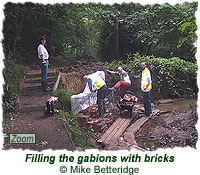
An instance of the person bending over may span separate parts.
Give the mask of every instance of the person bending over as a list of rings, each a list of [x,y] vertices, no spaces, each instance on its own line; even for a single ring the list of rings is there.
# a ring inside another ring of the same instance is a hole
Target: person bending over
[[[113,87],[108,89],[111,90],[117,90],[120,86],[121,88],[121,93],[120,91],[121,97],[122,99],[126,93],[128,89],[131,85],[131,82],[129,76],[126,71],[123,70],[122,67],[118,67],[118,72],[116,72],[108,70],[106,71],[112,74],[119,75],[120,77],[120,81],[118,81],[116,85]]]
[[[99,116],[102,117],[104,116],[106,110],[105,105],[105,98],[107,87],[105,82],[101,77],[96,74],[89,74],[91,75],[86,75],[82,78],[87,81],[89,88],[91,92],[96,92],[97,90],[97,96],[98,112]],[[94,86],[94,90],[93,88]]]

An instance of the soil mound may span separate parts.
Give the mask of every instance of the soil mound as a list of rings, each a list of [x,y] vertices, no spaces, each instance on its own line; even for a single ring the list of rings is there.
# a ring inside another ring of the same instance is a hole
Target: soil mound
[[[73,94],[78,94],[82,92],[83,92],[84,88],[85,88],[86,82],[85,83],[82,79],[82,75],[78,72],[72,72],[68,73],[61,73],[61,80],[60,84],[62,88],[66,88],[65,89]]]

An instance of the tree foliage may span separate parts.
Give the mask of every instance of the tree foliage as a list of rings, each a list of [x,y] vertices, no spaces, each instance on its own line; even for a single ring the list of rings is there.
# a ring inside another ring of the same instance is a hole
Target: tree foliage
[[[5,79],[4,86],[3,104],[3,110],[4,114],[5,114],[13,110],[17,107],[16,104],[16,99],[18,98],[20,91],[20,82],[21,78],[23,75],[24,71],[24,67],[22,65],[16,64],[14,61],[7,59],[5,61],[4,59],[5,68],[3,71],[4,81]]]
[[[137,51],[135,52],[139,52],[143,55],[152,55],[164,57],[169,57],[178,56],[186,60],[190,60],[194,61],[194,56],[197,48],[193,45],[197,38],[195,33],[196,29],[196,24],[195,13],[197,9],[197,2],[189,3],[184,3],[173,6],[167,3],[162,5],[158,4],[142,6],[138,4],[132,4],[132,8],[128,8],[126,3],[122,5],[123,15],[122,19],[120,21],[122,25],[122,30],[125,29],[125,34],[125,38],[127,38],[129,42],[125,41],[138,49],[132,48]],[[133,52],[130,49],[129,52]]]
[[[110,5],[98,3],[78,4],[41,4],[28,2],[23,4],[7,2],[5,5],[4,11],[5,19],[3,23],[3,32],[4,38],[2,42],[5,56],[5,62],[4,77],[5,81],[3,102],[4,108],[8,111],[15,107],[15,102],[19,93],[19,81],[24,69],[20,64],[27,65],[31,63],[37,64],[37,46],[42,35],[47,36],[47,49],[50,54],[50,63],[53,56],[62,55],[66,58],[83,59],[87,61],[92,61],[99,60],[113,62],[108,66],[115,67],[121,64],[130,71],[135,78],[139,75],[140,65],[140,60],[145,60],[149,65],[157,84],[154,84],[155,89],[158,94],[167,93],[168,95],[185,96],[192,95],[197,92],[196,77],[197,66],[195,57],[196,49],[195,43],[197,39],[196,31],[197,29],[195,13],[199,2],[186,2],[181,4],[171,5],[167,3],[162,4],[144,5],[132,3],[126,3]]]
[[[153,56],[141,56],[137,53],[135,54],[128,54],[128,58],[125,62],[121,61],[115,61],[111,63],[106,63],[107,68],[113,70],[117,70],[117,66],[122,66],[133,78],[133,90],[136,91],[140,90],[141,66],[141,62],[144,61],[147,63],[148,67],[151,71],[152,75],[154,96],[161,97],[184,97],[193,96],[197,95],[198,90],[197,85],[197,64],[183,60],[177,57],[173,57],[168,59],[159,57],[159,59]]]
[[[16,4],[8,2],[5,6],[4,12],[5,18],[3,30],[4,36],[3,44],[5,54],[8,55],[12,54],[14,60],[21,61],[28,61],[37,57],[36,48],[42,35],[46,35],[48,42],[48,49],[51,55],[64,55],[68,57],[76,57],[90,59],[100,59],[105,60],[122,59],[126,58],[127,53],[134,53],[138,52],[142,55],[153,55],[167,58],[177,56],[184,60],[195,61],[196,47],[193,45],[197,38],[196,33],[197,28],[196,23],[195,13],[197,9],[197,2],[186,2],[182,4],[178,4],[174,6],[166,3],[164,4],[143,5],[131,3],[115,4],[114,5],[89,3],[87,4],[75,4],[71,3],[67,4],[36,4],[32,3]]]

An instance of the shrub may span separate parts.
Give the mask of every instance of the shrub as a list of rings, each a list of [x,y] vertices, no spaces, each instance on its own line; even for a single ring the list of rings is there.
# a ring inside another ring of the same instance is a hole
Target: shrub
[[[128,54],[128,58],[125,62],[119,61],[115,61],[111,63],[106,63],[106,67],[109,69],[115,69],[115,71],[120,64],[126,71],[130,73],[133,78],[138,82],[140,82],[136,80],[139,79],[141,75],[141,69],[140,65],[143,60],[147,63],[149,69],[151,70],[153,82],[153,90],[156,91],[157,95],[168,96],[176,96],[180,97],[185,96],[192,96],[196,95],[198,91],[197,84],[197,64],[190,62],[185,61],[177,57],[169,58],[170,59],[162,58],[156,58],[153,56],[147,56],[141,57],[138,53],[136,54]],[[141,88],[138,85],[137,88]]]
[[[4,63],[5,67],[3,71],[4,83],[4,87],[3,104],[3,110],[4,114],[13,110],[16,108],[16,99],[18,98],[20,91],[20,81],[24,73],[24,68],[22,65],[18,64],[13,61],[9,59],[4,59]]]
[[[93,146],[91,145],[88,131],[81,129],[80,125],[79,124],[75,115],[71,112],[67,112],[61,111],[60,116],[66,123],[67,128],[68,130],[71,134],[72,139],[76,147],[80,147],[84,149],[86,149],[93,148]]]
[[[64,110],[69,111],[71,110],[71,98],[72,94],[65,89],[57,89],[54,93],[53,91],[53,95],[58,97],[58,100],[60,104],[64,109]]]

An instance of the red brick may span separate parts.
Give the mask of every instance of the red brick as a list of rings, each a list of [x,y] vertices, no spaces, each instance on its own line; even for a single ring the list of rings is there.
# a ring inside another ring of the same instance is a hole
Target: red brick
[[[94,131],[95,132],[102,133],[106,130],[107,126],[107,124],[95,123],[94,124],[93,122],[92,127]]]
[[[80,114],[77,115],[77,119],[80,125],[83,126],[87,126],[87,124],[89,117],[88,115],[84,115],[80,113]]]

